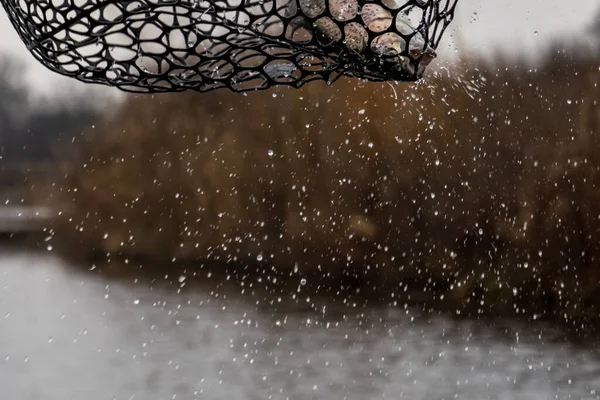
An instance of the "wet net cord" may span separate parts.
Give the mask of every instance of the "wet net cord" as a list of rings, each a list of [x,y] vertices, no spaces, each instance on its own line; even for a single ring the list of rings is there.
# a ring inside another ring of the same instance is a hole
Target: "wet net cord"
[[[421,78],[454,14],[457,0],[155,0],[0,0],[21,39],[36,59],[51,70],[85,82],[115,86],[125,91],[144,92],[164,92],[190,90],[206,91],[223,88],[239,91],[266,89],[276,85],[300,86],[312,80],[324,80],[330,84],[343,75],[375,81],[414,81]]]

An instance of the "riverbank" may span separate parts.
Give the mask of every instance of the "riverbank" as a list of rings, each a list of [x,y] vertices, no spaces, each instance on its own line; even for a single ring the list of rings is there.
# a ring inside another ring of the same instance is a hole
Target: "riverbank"
[[[480,282],[475,289],[465,288],[460,284],[444,289],[425,289],[416,282],[401,282],[386,280],[382,276],[374,274],[373,279],[360,282],[344,280],[340,275],[322,274],[316,268],[296,269],[291,270],[263,262],[243,263],[225,263],[212,260],[176,261],[159,261],[153,258],[131,257],[89,257],[85,261],[64,249],[54,248],[51,253],[57,254],[73,268],[92,278],[101,277],[108,283],[132,283],[170,290],[180,293],[192,293],[198,290],[210,292],[217,298],[242,298],[264,312],[280,311],[318,313],[334,304],[352,313],[367,309],[407,309],[419,310],[422,314],[459,321],[478,321],[494,329],[505,324],[523,326],[554,327],[560,334],[559,338],[573,344],[580,343],[586,345],[600,343],[600,314],[590,311],[589,305],[565,310],[556,298],[540,296],[538,287],[524,287],[516,288],[505,285],[491,293]]]

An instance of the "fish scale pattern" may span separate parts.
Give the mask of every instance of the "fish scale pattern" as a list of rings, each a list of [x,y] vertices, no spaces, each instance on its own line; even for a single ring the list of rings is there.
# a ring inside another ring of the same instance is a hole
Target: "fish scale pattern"
[[[421,78],[454,14],[457,0],[103,0],[0,0],[21,39],[36,59],[51,70],[85,82],[115,86],[125,91],[142,92],[170,92],[188,90],[208,91],[223,88],[240,91],[265,89],[277,85],[289,85],[299,87],[312,80],[324,80],[331,83],[343,75],[376,81],[414,81]]]

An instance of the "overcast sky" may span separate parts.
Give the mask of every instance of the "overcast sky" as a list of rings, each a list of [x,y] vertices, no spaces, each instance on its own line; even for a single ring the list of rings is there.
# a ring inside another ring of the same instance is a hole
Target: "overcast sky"
[[[499,48],[503,50],[534,53],[551,39],[562,36],[582,36],[584,30],[600,10],[600,0],[459,0],[456,20],[453,27],[453,37],[447,36],[440,46],[450,46],[455,40],[470,51],[487,53]],[[46,90],[60,83],[64,83],[65,79],[44,69],[29,55],[13,30],[4,13],[0,9],[0,51],[9,51],[27,61],[28,75],[35,86]]]

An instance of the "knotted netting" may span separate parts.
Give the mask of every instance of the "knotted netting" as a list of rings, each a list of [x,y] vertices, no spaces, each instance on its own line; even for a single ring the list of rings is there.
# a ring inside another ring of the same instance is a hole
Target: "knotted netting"
[[[235,91],[263,89],[276,85],[290,85],[298,87],[311,80],[325,80],[330,83],[344,75],[376,81],[414,81],[421,78],[427,66],[436,56],[435,51],[446,29],[453,19],[457,0],[0,0],[21,39],[36,59],[53,71],[87,82],[116,86],[125,91],[152,92],[180,91],[190,89],[204,91],[227,87]]]

